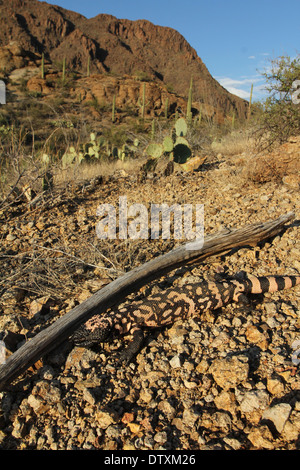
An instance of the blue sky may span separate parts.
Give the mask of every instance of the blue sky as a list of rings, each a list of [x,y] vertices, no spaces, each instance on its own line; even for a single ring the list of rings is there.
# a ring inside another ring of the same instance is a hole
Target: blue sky
[[[248,99],[252,82],[254,87],[253,99],[258,100],[263,99],[266,95],[263,78],[260,73],[269,66],[270,60],[283,55],[294,57],[300,52],[300,0],[254,0],[250,1],[234,0],[155,0],[148,1],[140,0],[48,0],[48,3],[81,13],[85,17],[90,18],[102,13],[110,14],[119,18],[126,18],[131,20],[146,19],[158,25],[171,27],[180,32],[197,52],[214,78],[218,80],[225,88],[241,97]]]

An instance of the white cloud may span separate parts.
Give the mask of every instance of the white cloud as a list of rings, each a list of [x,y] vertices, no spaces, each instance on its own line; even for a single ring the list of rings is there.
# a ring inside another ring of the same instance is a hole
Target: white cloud
[[[247,58],[249,59],[256,59],[256,56],[252,55]]]
[[[244,90],[233,87],[226,87],[227,90],[231,93],[241,98],[248,100],[250,99],[250,92],[244,91]]]
[[[240,97],[248,100],[250,99],[251,85],[254,84],[253,91],[253,99],[260,99],[262,90],[262,78],[254,77],[244,77],[241,79],[235,79],[228,77],[215,77],[218,82],[227,90],[231,93]]]
[[[227,86],[226,89],[231,93],[239,97],[244,99],[249,100],[250,96],[250,90],[249,92],[232,86]]]

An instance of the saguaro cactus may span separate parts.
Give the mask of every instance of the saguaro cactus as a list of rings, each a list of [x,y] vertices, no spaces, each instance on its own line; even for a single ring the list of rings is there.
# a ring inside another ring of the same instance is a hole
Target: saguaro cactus
[[[141,115],[144,120],[145,112],[145,96],[146,84],[144,81],[143,85],[142,96],[142,100],[139,99],[138,101],[138,105],[140,106],[141,111]]]
[[[116,103],[116,95],[113,95],[112,111],[112,121],[114,124],[115,120],[115,111],[116,105],[115,107]]]
[[[62,78],[63,82],[65,81],[66,67],[66,59],[64,56],[63,61],[63,65],[62,74]]]
[[[253,83],[251,86],[250,97],[249,101],[248,114],[248,119],[250,119],[251,111],[252,100],[253,90]]]
[[[191,123],[192,119],[192,99],[193,81],[193,77],[191,77],[190,86],[188,96],[187,110],[186,117],[188,123]]]
[[[165,104],[165,119],[168,119],[168,107],[169,101],[167,97]]]
[[[156,127],[155,119],[153,119],[151,127],[151,138],[153,141],[155,137]]]

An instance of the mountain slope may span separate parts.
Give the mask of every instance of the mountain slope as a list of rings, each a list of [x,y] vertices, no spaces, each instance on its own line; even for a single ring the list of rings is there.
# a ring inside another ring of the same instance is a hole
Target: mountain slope
[[[91,57],[91,73],[107,72],[119,75],[137,75],[146,79],[161,82],[180,96],[187,96],[191,77],[193,77],[194,89],[194,101],[213,107],[215,114],[230,115],[234,111],[237,116],[244,117],[247,109],[247,102],[225,90],[210,74],[206,67],[195,51],[180,33],[171,28],[157,26],[146,20],[131,21],[124,19],[118,19],[110,15],[100,14],[90,20],[77,13],[36,0],[10,0],[9,5],[0,0],[1,29],[0,34],[0,46],[7,46],[13,40],[23,49],[23,55],[32,60],[40,58],[43,51],[48,60],[55,63],[60,62],[65,58],[68,66],[78,71],[86,72],[88,57]],[[0,51],[0,69],[3,68],[3,60]]]

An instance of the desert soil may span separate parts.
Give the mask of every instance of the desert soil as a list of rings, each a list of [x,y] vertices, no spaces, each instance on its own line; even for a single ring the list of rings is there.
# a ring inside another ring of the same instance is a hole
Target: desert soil
[[[184,322],[179,321],[161,331],[150,331],[144,348],[129,366],[116,367],[116,356],[127,340],[123,338],[93,350],[75,347],[68,341],[49,354],[1,393],[0,424],[0,448],[5,449],[142,449],[146,450],[249,449],[299,449],[300,411],[300,388],[296,341],[300,342],[299,291],[299,287],[266,296],[251,303],[250,310],[235,304],[213,313]],[[173,203],[204,204],[205,234],[216,232],[225,227],[237,228],[252,223],[273,219],[294,210],[295,220],[282,235],[259,246],[211,259],[198,266],[178,269],[129,296],[124,303],[171,286],[178,286],[223,272],[233,274],[242,270],[255,275],[300,273],[299,224],[300,205],[299,190],[299,173],[288,162],[299,162],[300,138],[294,138],[268,160],[273,166],[246,153],[233,156],[219,155],[203,165],[199,171],[165,176],[160,172],[139,182],[136,171],[119,171],[107,177],[98,176],[88,181],[68,184],[45,194],[30,207],[26,201],[4,207],[0,213],[1,225],[1,304],[0,329],[10,335],[13,350],[113,279],[158,255],[169,251],[181,241],[172,240],[100,240],[95,234],[98,204],[109,203],[117,207],[120,195],[127,196],[128,204]],[[285,159],[277,169],[273,165],[283,154]]]

